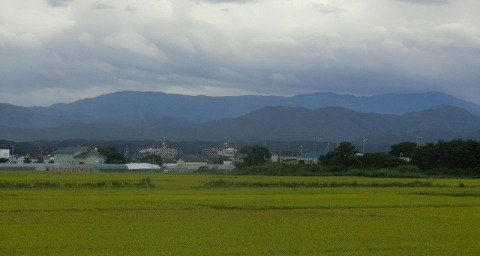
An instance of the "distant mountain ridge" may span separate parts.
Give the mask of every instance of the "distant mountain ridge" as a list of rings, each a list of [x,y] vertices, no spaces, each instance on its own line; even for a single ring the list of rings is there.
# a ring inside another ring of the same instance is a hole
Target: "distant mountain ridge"
[[[124,91],[81,100],[67,104],[56,104],[49,107],[21,107],[9,104],[0,104],[0,139],[19,141],[36,140],[90,139],[99,140],[116,140],[120,139],[135,140],[223,140],[227,139],[246,140],[261,140],[268,139],[287,140],[319,138],[326,140],[351,140],[366,137],[370,140],[387,141],[394,141],[413,138],[417,136],[434,139],[459,138],[480,138],[480,106],[445,94],[435,92],[415,94],[391,94],[372,96],[357,96],[328,93],[305,94],[291,97],[269,96],[231,96],[225,97],[191,96],[150,92],[134,92]]]
[[[196,137],[203,138],[212,138],[226,136],[233,139],[260,139],[277,140],[282,138],[293,140],[307,140],[316,137],[324,141],[360,140],[366,138],[380,142],[408,140],[414,140],[417,135],[425,139],[431,140],[461,138],[474,138],[480,130],[480,118],[461,108],[450,106],[437,106],[427,110],[400,115],[363,113],[340,107],[329,107],[311,110],[306,108],[268,107],[257,110],[238,118],[208,122],[200,125]],[[235,133],[227,132],[237,128]]]
[[[439,105],[450,105],[460,107],[480,116],[480,105],[461,100],[446,94],[437,92],[394,94],[387,94],[372,96],[358,96],[330,93],[322,93],[306,94],[289,97],[275,96],[257,96],[253,95],[241,96],[192,96],[154,92],[140,92],[124,91],[99,96],[95,98],[85,99],[69,104],[55,104],[48,108],[60,113],[67,113],[72,112],[83,115],[87,112],[97,111],[96,118],[104,118],[112,114],[108,107],[115,109],[117,117],[120,110],[125,116],[149,118],[154,117],[177,117],[182,120],[194,122],[200,122],[240,116],[257,109],[269,106],[304,107],[311,109],[321,108],[331,106],[339,106],[355,110],[360,112],[394,114],[401,114],[423,110]]]
[[[224,96],[220,97],[204,96],[191,96],[150,92],[123,91],[80,100],[72,103],[62,104],[55,104],[49,107],[22,107],[6,104],[0,104],[1,126],[27,128],[40,128],[53,127],[74,122],[89,123],[103,123],[132,124],[142,122],[163,120],[198,123],[222,119],[239,117],[255,110],[266,107],[282,106],[289,107],[303,107],[309,109],[315,109],[333,106],[342,107],[365,113],[394,114],[402,114],[421,111],[439,105],[449,105],[463,108],[480,117],[480,105],[458,99],[446,94],[435,92],[399,94],[388,94],[372,96],[356,96],[331,93],[319,93],[299,95],[290,97],[272,96]]]
[[[52,127],[36,128],[15,128],[0,126],[0,133],[4,139],[18,141],[83,139],[96,140],[138,140],[213,141],[225,140],[240,141],[257,141],[272,140],[287,141],[310,140],[317,139],[321,141],[337,142],[342,141],[358,141],[366,138],[372,143],[393,143],[407,140],[412,141],[419,136],[425,141],[434,141],[442,139],[468,138],[475,139],[480,139],[480,118],[461,108],[450,106],[436,106],[427,110],[399,115],[389,114],[364,113],[340,107],[329,107],[314,109],[309,109],[302,107],[291,107],[277,106],[260,108],[240,117],[216,120],[196,124],[171,120],[156,120],[145,121],[134,124],[128,123],[122,124],[110,122],[73,122]]]

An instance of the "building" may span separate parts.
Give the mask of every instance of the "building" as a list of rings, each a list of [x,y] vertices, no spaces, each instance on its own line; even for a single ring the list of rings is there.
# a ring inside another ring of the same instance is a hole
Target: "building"
[[[11,160],[10,159],[10,150],[8,149],[0,149],[0,158],[3,158]]]
[[[297,151],[272,151],[271,161],[275,163],[293,164],[297,164],[299,155],[301,155],[301,153]]]
[[[177,160],[177,164],[180,165],[188,165],[201,167],[202,166],[207,166],[208,164],[208,160],[201,156],[197,155],[183,155]]]
[[[152,155],[150,154],[158,155],[162,157],[162,159],[173,159],[177,158],[179,154],[179,150],[175,148],[169,148],[167,142],[163,142],[161,148],[153,148],[155,147],[150,148],[140,149],[139,152],[141,156]]]
[[[224,144],[222,148],[211,148],[201,149],[202,155],[202,156],[206,157],[215,156],[221,156],[233,158],[236,154],[237,152],[238,151],[234,148],[229,147],[227,142]]]
[[[327,154],[324,152],[307,152],[298,157],[298,163],[311,164],[315,164],[319,163],[319,159],[321,156],[325,156]]]
[[[95,150],[90,148],[84,147],[69,147],[67,148],[63,148],[53,152],[55,161],[54,159],[55,164],[60,164],[79,165],[83,164],[87,165],[100,164],[104,164],[106,159],[106,158]]]

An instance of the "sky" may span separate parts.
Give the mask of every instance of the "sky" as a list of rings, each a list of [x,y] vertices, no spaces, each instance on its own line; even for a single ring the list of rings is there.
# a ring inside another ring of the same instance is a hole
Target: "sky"
[[[48,106],[55,103],[66,103],[81,99],[119,91],[151,91],[192,95],[224,96],[229,95],[276,95],[289,96],[319,92],[331,92],[356,95],[374,95],[388,93],[412,93],[434,91],[442,92],[476,103],[480,102],[480,1],[474,0],[207,0],[1,0],[0,17],[0,102],[24,106]]]

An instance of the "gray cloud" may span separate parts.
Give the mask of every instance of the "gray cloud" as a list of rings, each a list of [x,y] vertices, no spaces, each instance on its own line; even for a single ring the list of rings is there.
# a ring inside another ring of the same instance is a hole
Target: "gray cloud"
[[[96,2],[91,5],[92,10],[93,9],[98,10],[102,10],[115,9],[115,7],[113,5],[107,4],[103,2]]]
[[[198,0],[201,2],[216,3],[241,3],[256,2],[260,0],[258,0]]]
[[[407,2],[417,4],[446,4],[450,2],[449,0],[395,0],[393,1]]]
[[[320,3],[312,3],[312,7],[322,13],[326,14],[333,13],[337,13],[342,12],[347,10],[340,7],[328,4]]]
[[[55,7],[64,7],[66,6],[73,1],[75,0],[46,0],[49,5]]]
[[[28,8],[19,1],[11,1],[0,10],[0,22],[7,25],[0,32],[0,82],[2,86],[0,101],[24,105],[46,105],[58,102],[66,102],[110,92],[125,90],[158,91],[173,93],[219,95],[260,94],[290,95],[323,91],[328,91],[366,95],[391,92],[440,91],[473,101],[480,101],[480,74],[480,19],[474,10],[480,9],[480,2],[469,0],[461,3],[441,1],[421,1],[428,4],[406,4],[399,1],[384,1],[374,4],[367,0],[344,3],[326,0],[285,0],[232,1],[162,0],[146,2],[138,0],[70,1],[51,0]],[[69,4],[67,8],[53,8]]]

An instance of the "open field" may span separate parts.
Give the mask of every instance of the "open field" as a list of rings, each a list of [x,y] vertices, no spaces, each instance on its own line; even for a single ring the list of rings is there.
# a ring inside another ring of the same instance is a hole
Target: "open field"
[[[65,173],[43,172],[0,172],[0,255],[480,255],[478,236],[480,232],[480,179],[399,179],[348,177],[290,177],[191,175],[155,173]],[[135,185],[148,177],[154,187]]]

